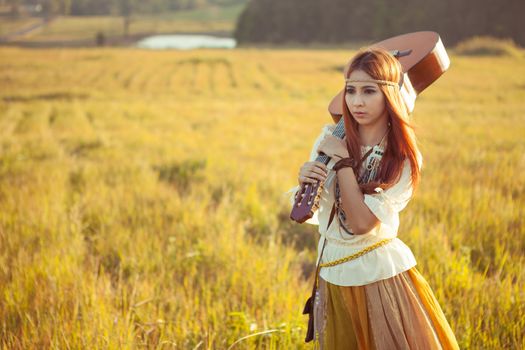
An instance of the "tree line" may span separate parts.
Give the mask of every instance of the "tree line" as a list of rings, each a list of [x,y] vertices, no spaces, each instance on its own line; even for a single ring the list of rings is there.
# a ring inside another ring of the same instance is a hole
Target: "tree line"
[[[15,16],[20,14],[23,8],[31,7],[38,8],[42,14],[53,15],[125,15],[131,13],[141,13],[148,14],[163,13],[172,11],[187,10],[198,8],[210,5],[224,6],[244,3],[248,0],[0,0],[0,4],[5,4],[11,7],[11,13]]]
[[[525,0],[503,0],[499,1],[489,0],[369,0],[251,0],[238,18],[234,36],[239,44],[250,43],[310,43],[315,42],[334,43],[364,40],[376,41],[399,34],[423,30],[431,30],[439,33],[445,45],[452,45],[468,37],[484,35],[512,39],[521,46],[525,46],[525,31],[519,25],[520,19],[525,13]]]

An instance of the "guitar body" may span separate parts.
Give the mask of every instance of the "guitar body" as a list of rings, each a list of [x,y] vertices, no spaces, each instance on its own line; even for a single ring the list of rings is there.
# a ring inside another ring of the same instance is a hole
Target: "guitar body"
[[[381,41],[370,46],[371,48],[380,47],[389,50],[399,61],[403,70],[403,78],[400,92],[410,112],[414,109],[416,97],[425,89],[440,77],[450,67],[450,60],[438,34],[430,31],[422,31],[397,36]],[[312,217],[318,207],[323,183],[318,182],[314,184],[305,184],[297,191],[290,218],[298,223],[302,223]],[[330,102],[328,110],[337,125],[333,133],[336,137],[344,138],[344,132],[343,106],[345,89],[343,88]],[[330,158],[321,153],[316,160],[328,165]],[[350,61],[345,67],[343,74],[346,78],[350,65]]]

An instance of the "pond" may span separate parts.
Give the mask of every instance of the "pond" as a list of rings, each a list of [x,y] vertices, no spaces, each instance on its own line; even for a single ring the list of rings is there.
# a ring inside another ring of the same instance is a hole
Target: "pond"
[[[232,38],[218,37],[207,35],[197,35],[156,35],[147,37],[137,42],[136,46],[140,48],[153,49],[179,49],[184,50],[200,48],[235,48],[236,44],[236,40]]]

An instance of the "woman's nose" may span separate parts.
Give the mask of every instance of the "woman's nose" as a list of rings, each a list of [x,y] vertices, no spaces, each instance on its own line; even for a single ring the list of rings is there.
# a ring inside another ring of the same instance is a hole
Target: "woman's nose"
[[[363,100],[360,94],[356,94],[353,96],[352,103],[354,106],[358,106],[363,105]]]

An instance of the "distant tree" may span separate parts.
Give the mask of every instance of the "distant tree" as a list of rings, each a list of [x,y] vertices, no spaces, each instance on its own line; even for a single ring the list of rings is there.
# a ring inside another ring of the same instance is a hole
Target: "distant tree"
[[[233,35],[239,44],[263,42],[281,43],[288,42],[337,42],[353,40],[372,41],[404,33],[425,30],[438,31],[446,44],[454,44],[466,38],[478,35],[486,35],[504,38],[511,38],[520,45],[525,46],[525,30],[521,29],[522,17],[525,12],[525,0],[443,0],[439,1],[431,0],[277,0],[250,0],[238,18]]]
[[[130,27],[132,20],[133,15],[137,9],[139,4],[138,0],[118,0],[118,6],[120,15],[123,17],[123,32],[125,37],[128,37],[130,32]]]
[[[9,7],[9,15],[12,17],[19,17],[20,15],[20,10],[21,0],[7,0],[7,4]]]
[[[109,15],[112,11],[115,6],[115,0],[73,0],[71,4],[71,15]]]
[[[46,16],[61,15],[66,15],[70,14],[71,8],[71,0],[44,0],[42,3],[42,8],[43,12]]]
[[[0,5],[4,2],[10,6],[13,15],[18,13],[22,4],[42,5],[46,14],[96,15],[121,15],[124,19],[124,27],[129,29],[132,19],[133,14],[142,13],[154,14],[155,13],[164,13],[168,11],[186,10],[204,7],[211,5],[223,6],[247,3],[250,0],[0,0]]]

